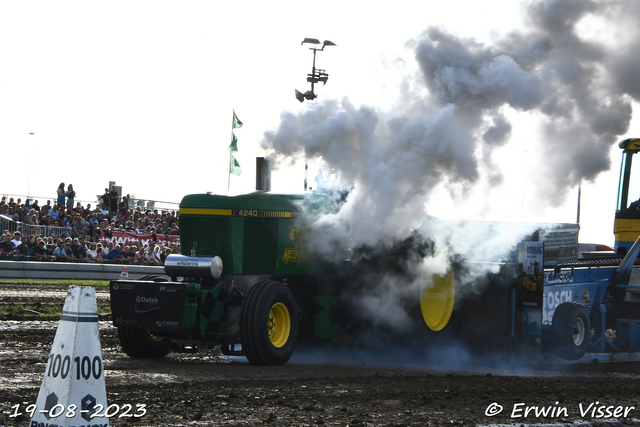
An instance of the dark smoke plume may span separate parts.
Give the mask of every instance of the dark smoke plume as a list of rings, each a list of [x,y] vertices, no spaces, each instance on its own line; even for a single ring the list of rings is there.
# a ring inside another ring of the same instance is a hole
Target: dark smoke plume
[[[640,20],[640,5],[633,1],[552,0],[531,2],[526,10],[528,27],[511,33],[488,45],[450,34],[441,28],[431,27],[409,43],[420,71],[419,79],[427,91],[418,90],[404,102],[398,102],[390,113],[378,107],[354,106],[348,99],[315,101],[299,114],[283,113],[278,128],[265,133],[261,146],[269,151],[276,166],[283,166],[292,160],[322,158],[326,169],[338,175],[340,184],[355,188],[335,220],[343,226],[343,234],[356,243],[373,244],[387,236],[406,237],[424,215],[423,205],[438,184],[445,184],[453,197],[464,197],[474,190],[481,176],[487,176],[492,185],[500,184],[502,177],[499,166],[491,157],[494,149],[510,142],[512,126],[505,114],[505,108],[536,114],[542,123],[544,164],[537,175],[544,180],[540,190],[552,206],[564,199],[568,191],[582,180],[592,180],[610,167],[609,149],[628,129],[632,114],[632,100],[640,101],[640,62],[636,53],[640,44],[637,27]],[[589,40],[580,26],[599,23],[604,28],[620,28],[620,34]],[[417,87],[412,76],[406,76],[410,87]],[[376,233],[371,233],[371,224],[376,224]]]
[[[482,176],[491,187],[501,184],[500,165],[492,159],[496,149],[511,142],[512,127],[507,112],[526,112],[537,117],[541,125],[544,162],[536,173],[542,180],[538,191],[551,206],[561,201],[582,180],[592,180],[610,167],[609,149],[628,129],[632,115],[632,101],[640,101],[640,71],[638,25],[640,21],[640,1],[549,0],[531,2],[526,9],[527,25],[488,44],[450,34],[444,28],[431,27],[406,45],[412,48],[419,72],[418,78],[408,74],[399,92],[399,100],[389,112],[380,107],[353,105],[346,97],[342,100],[322,99],[306,104],[302,113],[282,112],[280,125],[264,134],[262,144],[276,167],[284,167],[298,160],[321,159],[323,171],[337,175],[336,184],[350,190],[339,212],[322,219],[320,225],[328,225],[315,248],[329,257],[342,247],[390,248],[419,229],[428,229],[436,248],[436,261],[422,260],[409,268],[418,282],[433,272],[443,273],[452,254],[484,253],[489,259],[497,248],[504,248],[517,239],[513,229],[481,237],[466,229],[456,231],[450,226],[425,225],[425,205],[436,186],[445,186],[453,198],[464,199],[478,189]],[[389,311],[401,294],[389,300],[387,291],[367,293],[366,306],[378,312]],[[590,25],[607,30],[594,39],[588,37]],[[389,314],[400,325],[411,324],[405,317]],[[393,277],[387,277],[384,287],[396,287]],[[404,289],[414,294],[416,283],[404,284]]]

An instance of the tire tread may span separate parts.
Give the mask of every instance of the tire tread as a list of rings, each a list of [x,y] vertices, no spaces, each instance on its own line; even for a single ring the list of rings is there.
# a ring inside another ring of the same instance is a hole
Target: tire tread
[[[588,313],[586,309],[583,305],[573,301],[560,304],[556,309],[554,313],[551,328],[552,342],[555,348],[555,353],[560,357],[567,360],[576,360],[582,357],[586,352],[589,339],[590,323]],[[578,317],[582,318],[585,329],[584,342],[577,346],[573,341],[573,326],[575,321]]]
[[[249,291],[245,300],[242,311],[240,332],[242,347],[245,355],[251,364],[264,366],[285,364],[290,358],[294,348],[298,333],[298,322],[297,305],[289,289],[284,285],[275,281],[269,280],[253,286]],[[288,309],[291,319],[291,330],[289,339],[282,349],[275,349],[266,334],[265,310],[267,315],[270,308],[277,301],[284,302]]]

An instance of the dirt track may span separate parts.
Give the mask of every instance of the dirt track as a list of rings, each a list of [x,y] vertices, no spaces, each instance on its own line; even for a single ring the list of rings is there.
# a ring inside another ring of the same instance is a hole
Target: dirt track
[[[132,360],[120,351],[115,328],[108,321],[100,321],[100,331],[109,404],[147,404],[145,417],[130,419],[112,419],[111,426],[252,425],[370,425],[393,426],[410,425],[571,424],[580,419],[592,424],[603,420],[596,409],[581,417],[580,408],[584,410],[591,404],[622,408],[616,424],[640,424],[640,363],[522,366],[512,363],[499,367],[472,366],[474,359],[466,359],[464,366],[449,367],[445,364],[422,363],[415,354],[406,354],[399,350],[333,350],[323,353],[298,350],[290,363],[282,367],[253,367],[240,358],[225,358],[210,350],[192,354],[172,353],[163,360]],[[11,417],[14,405],[24,406],[35,402],[58,321],[44,321],[26,318],[0,319],[0,426],[28,425],[29,416]],[[0,303],[62,304],[67,288],[0,285]],[[550,409],[545,416],[536,417],[534,410],[525,418],[525,408],[535,406]],[[108,290],[97,288],[98,305],[108,302]],[[498,415],[490,417],[485,414],[496,409],[497,404],[504,409]],[[394,361],[385,360],[385,354],[390,354]]]

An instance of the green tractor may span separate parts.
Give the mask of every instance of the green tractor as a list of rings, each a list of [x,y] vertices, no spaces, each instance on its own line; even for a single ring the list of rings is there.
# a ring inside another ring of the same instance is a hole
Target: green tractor
[[[162,357],[172,350],[180,351],[219,346],[223,354],[245,356],[254,365],[281,365],[287,363],[293,353],[298,338],[313,341],[328,341],[335,337],[340,327],[349,333],[349,313],[340,304],[340,294],[350,286],[347,263],[331,265],[309,248],[310,233],[314,232],[310,224],[316,217],[336,211],[335,200],[327,194],[308,193],[295,195],[256,192],[237,196],[198,194],[185,196],[180,204],[179,221],[182,254],[166,257],[165,272],[172,280],[166,281],[162,276],[148,276],[135,281],[115,280],[110,283],[112,321],[117,328],[123,350],[131,357]],[[453,275],[435,279],[435,285],[422,289],[415,299],[430,329],[439,330],[445,326],[453,309],[455,290]]]

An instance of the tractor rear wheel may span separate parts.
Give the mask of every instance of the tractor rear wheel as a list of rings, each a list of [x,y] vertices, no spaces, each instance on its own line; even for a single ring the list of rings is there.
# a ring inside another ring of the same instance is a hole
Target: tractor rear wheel
[[[452,315],[455,301],[455,276],[453,270],[449,269],[447,273],[443,276],[434,274],[431,283],[420,283],[420,306],[423,319],[426,325],[433,331],[441,331],[448,323]]]
[[[281,283],[273,281],[265,281],[254,286],[250,289],[244,301],[241,318],[241,341],[243,350],[249,362],[255,365],[282,365],[288,362],[294,351],[298,333],[298,312],[296,303],[290,290]]]
[[[552,344],[555,348],[555,353],[560,357],[567,360],[577,360],[584,356],[586,352],[589,340],[590,330],[590,322],[588,312],[584,306],[576,302],[566,302],[559,305],[556,309],[552,319],[551,332]]]

